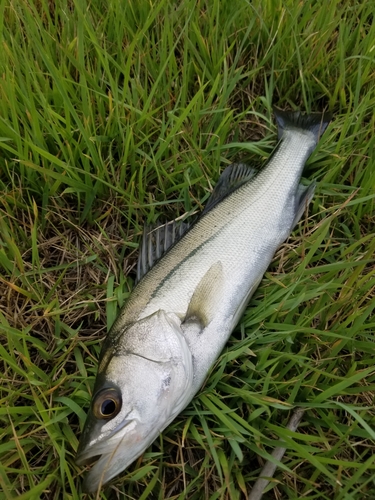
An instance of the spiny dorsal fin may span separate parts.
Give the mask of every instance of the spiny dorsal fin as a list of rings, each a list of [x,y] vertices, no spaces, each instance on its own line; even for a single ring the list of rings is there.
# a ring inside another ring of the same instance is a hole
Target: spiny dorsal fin
[[[232,164],[225,168],[218,181],[201,215],[204,215],[227,196],[253,177],[257,174],[257,170],[245,164]]]
[[[179,221],[172,221],[160,226],[145,226],[141,243],[140,244],[139,254],[137,266],[137,275],[136,282],[138,283],[163,255],[176,243],[177,243],[190,227],[190,223]]]
[[[195,290],[190,301],[186,315],[184,320],[184,324],[191,322],[199,323],[203,329],[211,322],[216,312],[220,302],[220,298],[222,294],[222,288],[224,281],[222,263],[219,261],[212,265],[200,281]]]

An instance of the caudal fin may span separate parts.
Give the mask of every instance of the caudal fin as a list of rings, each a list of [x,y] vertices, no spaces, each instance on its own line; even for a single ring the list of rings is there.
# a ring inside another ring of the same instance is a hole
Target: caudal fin
[[[332,114],[327,112],[323,113],[302,114],[301,112],[284,111],[274,108],[274,111],[278,127],[278,138],[280,139],[284,136],[285,131],[295,129],[312,131],[317,142],[327,127],[332,118]]]

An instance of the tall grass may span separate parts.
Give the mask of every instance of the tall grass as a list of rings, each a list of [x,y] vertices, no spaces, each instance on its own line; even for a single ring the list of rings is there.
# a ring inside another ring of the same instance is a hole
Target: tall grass
[[[317,193],[306,217],[278,253],[223,354],[212,369],[201,392],[144,455],[97,498],[165,499],[245,499],[280,437],[286,444],[287,452],[264,498],[371,499],[375,497],[374,320],[375,297],[374,234],[375,138],[374,39],[373,9],[371,3],[222,0],[171,2],[62,0],[58,2],[13,0],[0,6],[0,319],[1,399],[0,482],[2,499],[81,499],[81,470],[73,462],[90,397],[102,339],[133,287],[138,245],[143,224],[201,210],[224,166],[235,160],[258,164],[266,159],[277,141],[271,106],[311,111],[330,109],[335,117],[306,168],[306,177],[318,179]],[[295,406],[307,409],[297,433],[284,430]]]

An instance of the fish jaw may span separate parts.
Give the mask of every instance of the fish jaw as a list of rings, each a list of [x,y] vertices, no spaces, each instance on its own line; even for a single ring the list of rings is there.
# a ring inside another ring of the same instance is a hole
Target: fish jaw
[[[87,450],[82,450],[81,454],[77,456],[76,462],[80,465],[84,464],[99,456],[99,459],[86,476],[83,483],[83,490],[88,493],[92,493],[96,491],[103,485],[107,483],[127,467],[142,454],[157,437],[160,431],[157,428],[152,432],[138,421],[132,419],[119,431],[110,439],[105,442],[99,442],[88,447]]]
[[[193,375],[192,356],[181,330],[181,320],[176,316],[160,310],[127,328],[118,339],[115,354],[108,357],[108,362],[98,377],[91,406],[80,442],[76,460],[79,465],[87,464],[98,458],[84,482],[85,491],[94,492],[127,467],[146,450],[162,431],[188,403],[192,399]],[[120,411],[111,418],[100,418],[97,404],[101,394],[107,391],[112,391],[118,395]]]

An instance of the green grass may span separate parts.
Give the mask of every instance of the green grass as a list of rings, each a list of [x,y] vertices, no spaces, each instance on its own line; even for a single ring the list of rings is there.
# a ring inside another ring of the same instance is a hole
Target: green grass
[[[62,0],[58,2],[14,0],[0,3],[0,379],[0,499],[80,499],[82,470],[73,463],[91,393],[101,341],[133,287],[138,245],[143,224],[200,211],[225,165],[238,160],[258,164],[267,158],[277,140],[271,105],[310,111],[330,109],[335,117],[306,169],[306,177],[318,179],[318,188],[308,214],[278,253],[229,343],[211,371],[201,392],[142,457],[96,498],[159,499],[245,499],[280,437],[288,449],[264,498],[360,500],[375,498],[375,340],[375,215],[375,89],[375,29],[371,2],[317,2],[218,0],[171,2]],[[284,431],[294,407],[307,409],[297,433]]]

